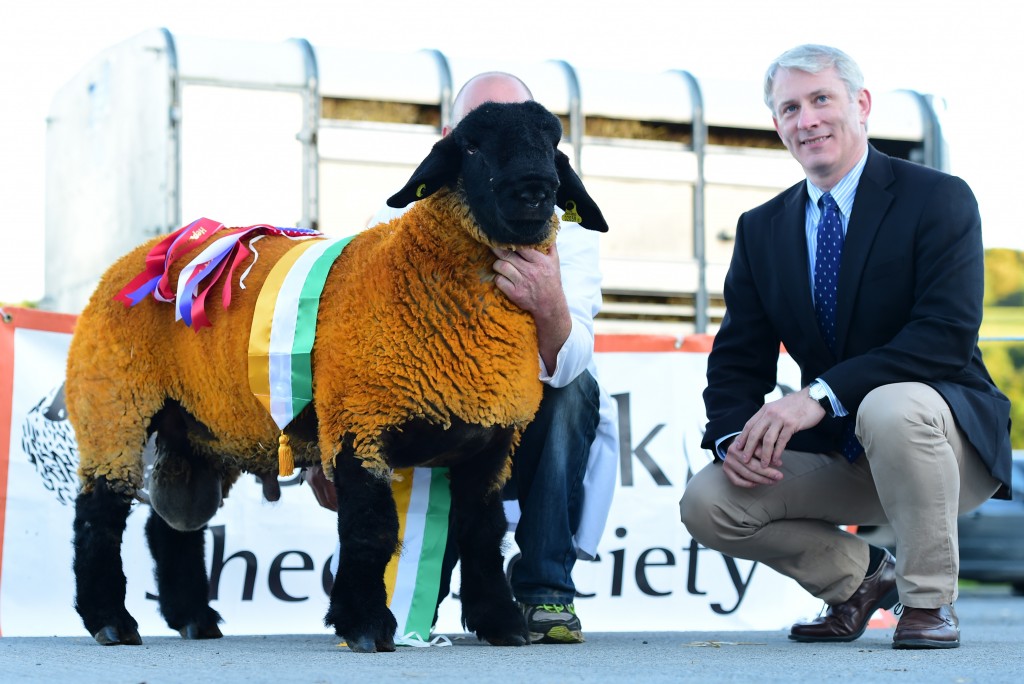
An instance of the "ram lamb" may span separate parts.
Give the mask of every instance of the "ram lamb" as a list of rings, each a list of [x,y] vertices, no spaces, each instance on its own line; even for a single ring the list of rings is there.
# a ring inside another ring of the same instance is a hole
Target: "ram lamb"
[[[537,103],[487,103],[470,112],[451,134],[440,140],[389,204],[398,208],[419,199],[402,217],[357,234],[338,256],[324,281],[311,354],[312,400],[282,431],[249,389],[246,351],[261,282],[296,242],[283,236],[264,235],[242,286],[232,275],[217,282],[228,305],[207,309],[209,327],[198,330],[176,321],[167,302],[147,296],[127,307],[117,300],[126,283],[145,269],[156,239],[123,257],[106,272],[78,321],[69,352],[66,382],[67,405],[81,455],[74,532],[75,605],[89,633],[102,645],[141,644],[138,625],[124,606],[126,583],[119,550],[127,516],[142,484],[144,446],[154,432],[159,459],[166,473],[154,500],[174,500],[199,490],[208,505],[242,473],[273,474],[285,448],[298,466],[321,462],[337,487],[340,559],[325,619],[355,652],[393,651],[396,622],[387,605],[383,571],[398,547],[398,522],[389,479],[393,467],[449,466],[454,529],[461,555],[463,623],[495,646],[529,644],[526,625],[503,574],[501,546],[506,527],[499,490],[509,476],[511,456],[542,395],[535,328],[531,316],[511,303],[493,284],[493,247],[549,246],[559,225],[554,206],[574,206],[585,228],[607,231],[603,216],[557,146],[562,132],[558,119]],[[185,638],[218,638],[221,618],[208,602],[209,583],[204,558],[204,524],[217,506],[209,505],[198,521],[165,520],[154,506],[146,525],[163,618]],[[182,259],[168,265],[166,279],[177,283]]]

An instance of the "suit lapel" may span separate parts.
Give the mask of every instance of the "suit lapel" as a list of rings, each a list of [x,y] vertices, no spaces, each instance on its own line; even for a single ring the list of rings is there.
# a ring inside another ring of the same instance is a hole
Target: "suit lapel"
[[[868,158],[858,185],[845,239],[839,276],[836,318],[837,356],[842,358],[857,295],[870,252],[893,198],[886,188],[893,182],[894,177],[888,157],[869,146]]]
[[[778,266],[781,270],[783,280],[789,283],[785,290],[791,308],[805,340],[817,340],[816,344],[825,354],[829,354],[827,345],[821,335],[814,311],[808,268],[809,262],[805,229],[807,193],[805,183],[801,182],[791,189],[785,201],[783,210],[772,219],[771,235],[773,243],[781,247]]]

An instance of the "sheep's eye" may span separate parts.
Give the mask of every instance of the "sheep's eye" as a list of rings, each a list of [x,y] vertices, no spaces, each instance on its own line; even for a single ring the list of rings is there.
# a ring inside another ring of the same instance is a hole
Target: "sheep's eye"
[[[466,153],[470,155],[475,155],[478,151],[478,147],[473,144],[468,144],[465,149]]]

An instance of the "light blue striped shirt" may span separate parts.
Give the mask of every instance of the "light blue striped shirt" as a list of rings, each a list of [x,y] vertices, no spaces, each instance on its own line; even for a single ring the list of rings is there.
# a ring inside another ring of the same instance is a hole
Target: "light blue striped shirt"
[[[867,159],[867,150],[857,164],[829,191],[839,207],[843,232],[845,237],[854,202],[857,187]],[[814,273],[816,256],[817,228],[821,215],[821,210],[818,205],[818,201],[825,192],[813,185],[808,178],[806,185],[809,197],[806,207],[805,228],[809,259],[809,275],[812,294],[814,290]]]

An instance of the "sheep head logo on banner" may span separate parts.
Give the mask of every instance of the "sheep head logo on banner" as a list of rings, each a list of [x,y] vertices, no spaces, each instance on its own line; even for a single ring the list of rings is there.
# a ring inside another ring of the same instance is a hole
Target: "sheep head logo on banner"
[[[79,461],[73,428],[68,421],[64,398],[64,384],[53,389],[28,412],[22,428],[22,448],[39,475],[46,489],[53,492],[57,501],[63,505],[71,505],[78,493],[78,478],[76,473]]]

